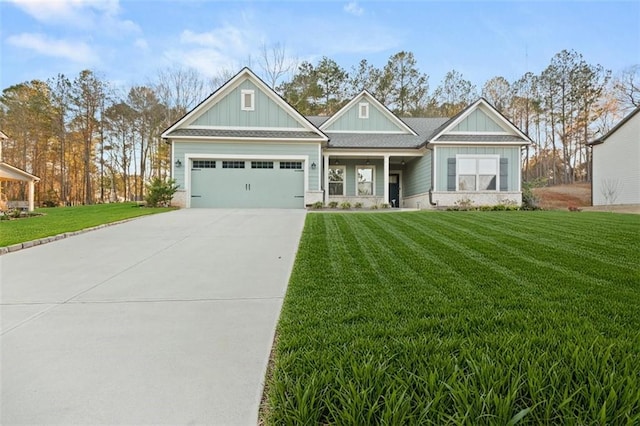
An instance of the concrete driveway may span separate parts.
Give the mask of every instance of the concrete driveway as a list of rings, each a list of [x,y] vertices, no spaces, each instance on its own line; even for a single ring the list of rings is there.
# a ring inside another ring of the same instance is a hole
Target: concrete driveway
[[[272,340],[306,213],[301,210],[225,210],[191,209],[150,216],[32,248],[0,256],[0,297],[1,307],[0,424],[184,424],[255,425]]]

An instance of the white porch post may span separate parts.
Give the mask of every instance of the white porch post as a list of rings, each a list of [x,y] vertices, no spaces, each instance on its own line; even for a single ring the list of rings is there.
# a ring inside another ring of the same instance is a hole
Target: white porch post
[[[27,211],[32,212],[34,209],[34,189],[35,183],[32,179],[30,182],[29,180],[28,200],[29,206]]]
[[[328,198],[329,192],[329,155],[325,154],[323,158],[324,161],[322,170],[324,185],[323,183],[324,191],[324,202],[325,204],[329,202]]]
[[[383,202],[390,205],[389,198],[389,155],[385,155],[384,158],[384,200]]]

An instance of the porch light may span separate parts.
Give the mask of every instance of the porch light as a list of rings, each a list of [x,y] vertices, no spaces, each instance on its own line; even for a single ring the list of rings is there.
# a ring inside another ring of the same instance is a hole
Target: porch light
[[[312,170],[315,170],[316,168],[317,167],[315,162],[312,162],[311,167]]]
[[[175,162],[175,166],[176,168],[180,168],[182,165],[182,163],[178,158]]]
[[[369,165],[370,164],[370,160],[368,158],[366,161],[366,165]]]
[[[337,165],[339,164],[339,160],[337,159],[336,158],[334,164]]]
[[[404,166],[406,164],[404,160],[401,160],[401,165]]]

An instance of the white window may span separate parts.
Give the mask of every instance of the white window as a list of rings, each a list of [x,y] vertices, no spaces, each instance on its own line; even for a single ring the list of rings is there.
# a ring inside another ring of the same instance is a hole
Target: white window
[[[254,90],[241,90],[241,110],[246,111],[254,111],[255,107],[254,102],[255,94]]]
[[[374,190],[374,182],[375,168],[372,166],[356,166],[356,178],[357,196],[368,196],[375,195]]]
[[[480,155],[476,156],[458,155],[457,160],[456,175],[457,191],[496,191],[499,187],[498,183],[499,173],[499,155]]]
[[[369,117],[369,103],[363,102],[361,103],[359,103],[359,118],[364,119],[368,119]]]
[[[329,195],[334,195],[341,196],[345,195],[345,184],[344,186],[345,178],[345,166],[329,166]]]

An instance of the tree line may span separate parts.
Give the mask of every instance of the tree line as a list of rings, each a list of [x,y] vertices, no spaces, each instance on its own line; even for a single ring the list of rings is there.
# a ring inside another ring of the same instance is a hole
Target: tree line
[[[600,65],[589,64],[578,52],[563,50],[555,55],[540,74],[528,72],[513,82],[502,76],[492,77],[479,88],[457,71],[451,69],[432,91],[428,75],[421,72],[412,53],[403,51],[393,54],[384,66],[377,68],[364,59],[348,71],[326,56],[314,63],[286,57],[284,47],[277,45],[269,49],[263,47],[257,74],[303,115],[331,115],[364,89],[401,117],[451,117],[482,95],[535,142],[523,155],[524,179],[544,178],[553,183],[566,183],[590,179],[587,142],[611,128],[622,116],[640,105],[640,64],[614,74]],[[170,147],[159,137],[163,131],[231,77],[234,73],[223,68],[214,79],[206,79],[194,69],[175,67],[159,71],[148,84],[124,88],[115,86],[95,71],[85,69],[73,78],[60,74],[46,81],[34,80],[5,88],[0,99],[0,130],[11,137],[3,146],[3,160],[40,177],[41,181],[36,187],[36,200],[40,205],[82,204],[144,199],[146,182],[154,178],[167,179],[170,169]],[[24,186],[15,185],[9,188],[9,197],[24,198]]]

